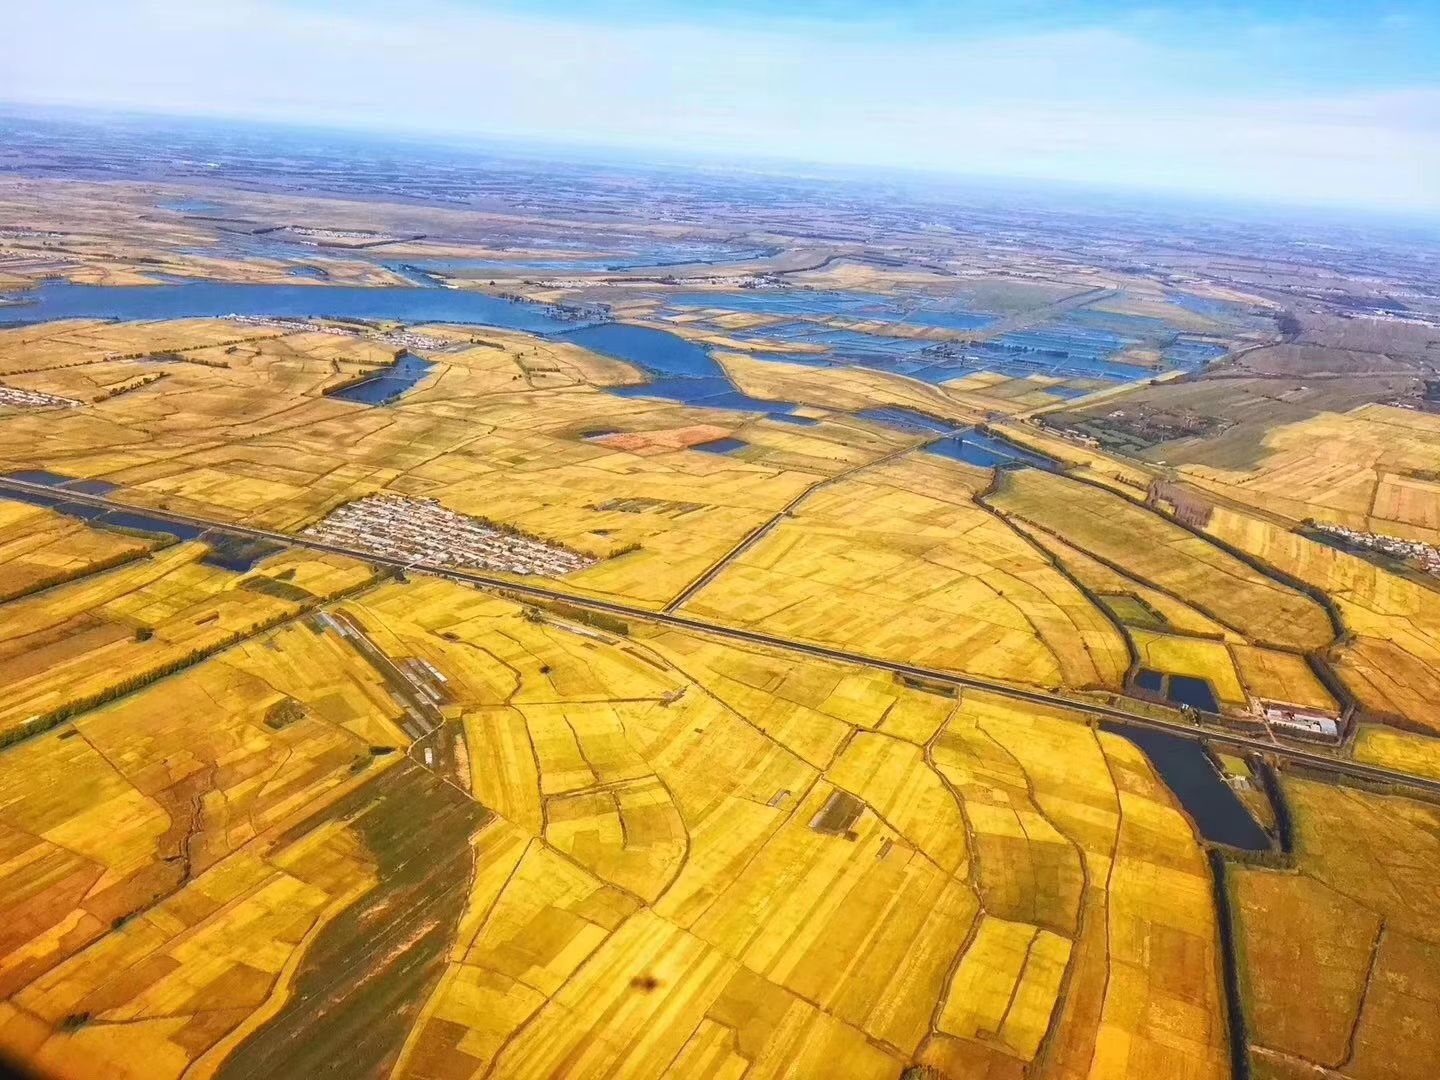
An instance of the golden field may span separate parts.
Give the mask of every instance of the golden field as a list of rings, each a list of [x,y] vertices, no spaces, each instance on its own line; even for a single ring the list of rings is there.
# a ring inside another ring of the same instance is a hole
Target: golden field
[[[914,1061],[954,1074],[1089,1076],[1223,1076],[1225,1059],[1209,881],[1192,829],[1134,747],[1064,715],[970,693],[958,698],[905,686],[883,673],[638,625],[622,635],[436,580],[375,585],[226,648],[0,754],[7,860],[0,887],[8,922],[0,1044],[61,1075],[222,1076],[301,1061],[282,1033],[317,994],[330,1003],[311,1031],[328,1053],[361,1055],[341,1032],[374,993],[396,1003],[382,1030],[358,1044],[395,1076],[662,1075],[812,1075],[840,1056],[854,1074],[893,1078]],[[384,670],[318,614],[344,614],[397,666],[420,660],[445,676],[446,725],[412,744]],[[378,975],[360,984],[317,964],[407,897],[415,931],[385,944]],[[440,800],[426,825],[383,809]],[[416,882],[411,866],[440,866]]]
[[[1171,674],[1198,678],[1209,682],[1222,706],[1243,707],[1246,703],[1246,696],[1237,671],[1234,658],[1225,643],[1211,639],[1189,638],[1135,629],[1130,631],[1143,667]]]
[[[1252,1034],[1251,1058],[1256,1076],[1286,1078],[1315,1074],[1320,1069],[1340,1078],[1405,1077],[1440,1054],[1440,1031],[1433,1021],[1440,1007],[1440,895],[1434,887],[1434,868],[1440,853],[1440,812],[1434,805],[1295,779],[1286,783],[1297,826],[1298,874],[1252,869],[1234,870],[1232,888],[1242,932],[1241,951]],[[1305,987],[1305,1008],[1295,1008],[1295,987]]]
[[[730,561],[722,573],[686,603],[685,612],[772,633],[938,668],[1046,686],[1118,687],[1128,662],[1122,638],[1090,601],[1050,564],[1049,558],[1000,520],[974,504],[971,494],[985,483],[985,471],[922,453],[855,473],[811,493],[754,546]]]
[[[1220,539],[1325,592],[1333,601],[1348,635],[1335,651],[1334,670],[1368,714],[1377,719],[1397,721],[1417,730],[1440,733],[1440,721],[1433,704],[1440,699],[1440,610],[1435,589],[1388,571],[1375,564],[1307,538],[1260,516],[1218,506],[1213,512],[1207,530]]]
[[[1271,430],[1263,441],[1263,454],[1253,468],[1243,471],[1192,464],[1180,467],[1182,474],[1196,485],[1242,503],[1260,507],[1298,521],[1311,518],[1360,530],[1434,543],[1440,540],[1440,480],[1436,479],[1436,463],[1440,458],[1440,417],[1379,405],[1366,405],[1346,413],[1328,413]]]
[[[1186,529],[1118,495],[1088,484],[1036,470],[1008,474],[989,504],[1063,540],[1091,556],[1172,595],[1255,643],[1305,650],[1327,647],[1334,635],[1324,609],[1311,598],[1266,575]]]
[[[915,1065],[955,1078],[1219,1079],[1230,1071],[1222,954],[1210,866],[1190,819],[1139,749],[1068,709],[899,679],[887,671],[550,601],[526,604],[414,571],[382,574],[360,559],[287,548],[238,573],[206,560],[208,546],[94,529],[47,510],[0,500],[0,800],[0,1047],[62,1077],[227,1077],[337,1073],[434,1080],[490,1076],[815,1076],[900,1077]],[[422,327],[435,368],[413,392],[380,409],[325,394],[394,356],[381,330],[338,334],[194,319],[146,326],[78,323],[0,331],[0,375],[11,385],[75,398],[81,407],[0,417],[0,473],[34,468],[117,484],[122,501],[295,534],[347,501],[380,492],[423,497],[594,557],[594,564],[540,587],[1032,688],[1119,694],[1132,663],[1203,677],[1237,710],[1250,696],[1333,706],[1306,658],[1327,659],[1368,709],[1351,753],[1420,774],[1434,769],[1429,741],[1386,723],[1425,727],[1440,639],[1425,588],[1239,510],[1216,508],[1202,535],[1139,503],[1154,472],[1095,452],[1066,460],[1082,479],[1028,469],[997,473],[924,452],[921,439],[846,414],[881,402],[971,421],[1002,399],[1029,408],[1045,389],[974,380],[961,387],[723,357],[746,393],[803,401],[808,425],[604,392],[644,381],[638,371],[568,344],[509,332]],[[1302,1058],[1382,1078],[1387,1040],[1429,1050],[1411,1021],[1433,1002],[1433,808],[1287,778],[1302,839],[1298,873],[1233,869],[1256,1067],[1280,1075]],[[1316,1020],[1289,1013],[1275,974],[1299,963],[1316,974]],[[1265,566],[1312,584],[1332,599],[1349,635],[1338,641],[1324,606]],[[1319,927],[1304,943],[1265,930],[1288,918]],[[730,436],[747,445],[725,456],[694,448]],[[1150,311],[1161,298],[1125,295],[1115,303]]]
[[[141,557],[157,546],[161,540],[87,528],[78,521],[42,507],[16,502],[0,501],[0,599],[9,600]]]

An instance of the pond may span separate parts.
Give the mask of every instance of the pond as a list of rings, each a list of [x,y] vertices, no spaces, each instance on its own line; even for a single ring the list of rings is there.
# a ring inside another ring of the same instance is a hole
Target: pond
[[[1172,674],[1142,667],[1137,672],[1134,682],[1138,688],[1161,697],[1175,705],[1186,705],[1205,712],[1217,714],[1221,713],[1221,705],[1210,682],[1203,678]]]
[[[330,398],[372,405],[387,404],[397,399],[424,379],[434,366],[433,362],[406,351],[394,364],[375,376],[349,385],[330,394]]]
[[[956,435],[940,439],[926,446],[924,451],[985,468],[1028,467],[1054,470],[1057,466],[1053,460],[1026,450],[1005,440],[974,430],[967,430]]]
[[[690,446],[691,449],[708,453],[725,455],[734,453],[746,448],[749,444],[742,440],[734,438],[721,438]]]
[[[1270,838],[1245,808],[1236,794],[1221,778],[1211,759],[1197,741],[1164,732],[1102,721],[1101,729],[1124,737],[1139,747],[1194,821],[1204,839],[1249,851],[1270,850]]]

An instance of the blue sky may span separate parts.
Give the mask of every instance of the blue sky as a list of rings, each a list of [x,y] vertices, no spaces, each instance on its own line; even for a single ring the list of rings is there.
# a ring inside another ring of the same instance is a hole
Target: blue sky
[[[45,104],[89,105],[434,134],[518,137],[669,153],[814,161],[1301,203],[1332,203],[1440,213],[1440,3],[1167,3],[927,0],[877,5],[844,0],[589,0],[534,0],[530,2],[249,0],[199,5],[185,0],[48,0],[8,14],[0,99]]]

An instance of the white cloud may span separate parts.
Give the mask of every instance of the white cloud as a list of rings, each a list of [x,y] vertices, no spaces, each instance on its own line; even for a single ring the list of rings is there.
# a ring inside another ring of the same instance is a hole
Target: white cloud
[[[117,6],[98,0],[55,0],[10,14],[0,98],[229,115],[424,132],[492,134],[1032,177],[1264,197],[1440,208],[1440,88],[1276,100],[1265,94],[1229,99],[1206,88],[1216,77],[1205,54],[1104,29],[964,39],[950,36],[922,40],[865,26],[609,26],[455,7],[436,0],[415,0],[400,17],[363,6],[332,12],[258,0],[211,6],[164,0]]]

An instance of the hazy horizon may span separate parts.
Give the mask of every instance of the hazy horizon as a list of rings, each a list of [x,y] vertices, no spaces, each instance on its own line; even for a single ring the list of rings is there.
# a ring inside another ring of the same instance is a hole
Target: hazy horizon
[[[146,0],[119,11],[93,0],[60,0],[10,17],[11,60],[0,74],[0,99],[18,104],[271,123],[438,141],[524,142],[620,154],[921,174],[973,181],[1058,183],[1098,191],[1137,192],[1244,203],[1381,210],[1432,218],[1440,205],[1440,13],[1403,2],[1360,13],[1340,4],[1142,5],[1114,2],[939,5],[922,0],[877,12],[846,2],[656,6],[646,3],[504,5],[416,0],[403,19],[365,2],[337,12],[303,0],[250,0],[218,10],[193,10],[175,0]]]

